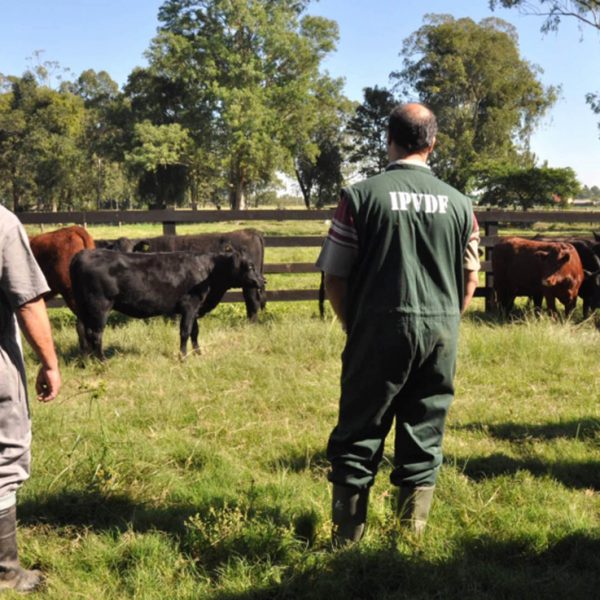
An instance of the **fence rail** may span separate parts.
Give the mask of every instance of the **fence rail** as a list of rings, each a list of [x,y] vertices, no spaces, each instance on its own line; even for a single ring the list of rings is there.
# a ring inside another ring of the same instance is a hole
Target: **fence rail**
[[[19,213],[19,218],[24,224],[57,225],[77,224],[81,225],[108,224],[161,223],[164,234],[176,234],[177,224],[262,221],[293,221],[328,220],[333,216],[334,209],[314,210],[297,209],[259,210],[180,210],[166,209],[141,211],[93,211],[42,213]],[[493,246],[499,240],[500,226],[540,223],[590,224],[594,229],[600,229],[600,211],[519,211],[483,210],[474,212],[483,231],[481,246],[486,250],[481,270],[485,273],[484,285],[477,288],[475,295],[486,299],[486,310],[492,307],[492,288],[491,257]],[[325,238],[321,236],[270,236],[265,236],[265,243],[268,248],[313,247],[321,246]],[[318,300],[318,289],[268,290],[267,297],[268,301]],[[272,263],[265,265],[265,273],[270,274],[319,272],[313,263]],[[238,302],[243,300],[241,292],[231,291],[226,294],[224,302]],[[62,305],[55,301],[50,306]]]

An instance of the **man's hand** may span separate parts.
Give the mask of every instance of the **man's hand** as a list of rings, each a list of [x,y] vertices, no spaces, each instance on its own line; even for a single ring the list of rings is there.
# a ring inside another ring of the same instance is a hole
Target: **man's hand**
[[[347,279],[325,273],[325,287],[327,296],[334,311],[341,324],[342,328],[345,332],[347,331],[345,319],[345,312],[344,308],[347,291]]]
[[[39,297],[19,307],[16,312],[18,321],[21,329],[41,363],[36,382],[36,390],[39,401],[46,402],[53,400],[58,394],[61,384],[61,379],[58,364],[51,333],[51,329],[44,301]]]
[[[36,383],[37,399],[42,402],[48,402],[54,399],[57,395],[61,386],[61,377],[58,368],[50,368],[41,366],[38,372]]]

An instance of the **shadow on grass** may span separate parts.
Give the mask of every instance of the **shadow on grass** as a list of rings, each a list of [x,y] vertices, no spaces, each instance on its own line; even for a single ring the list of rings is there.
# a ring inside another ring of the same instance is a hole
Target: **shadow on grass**
[[[298,536],[309,542],[315,538],[319,518],[309,510],[290,516],[278,506],[266,506],[247,497],[214,496],[194,504],[175,504],[158,507],[137,502],[125,495],[105,494],[95,489],[76,491],[66,491],[40,498],[34,498],[19,502],[18,517],[20,522],[29,526],[44,525],[59,527],[82,527],[98,532],[108,530],[145,532],[149,530],[158,530],[181,538],[187,531],[188,521],[192,518],[212,528],[223,518],[225,525],[230,525],[233,518],[242,529],[255,522],[288,529],[292,527]]]
[[[59,351],[66,365],[74,365],[83,368],[89,363],[101,364],[101,362],[93,356],[83,356],[80,351],[78,345],[74,344],[64,351]],[[140,356],[141,354],[140,350],[133,346],[129,346],[125,347],[117,344],[110,344],[103,347],[104,353],[107,360],[124,355],[131,355]]]
[[[556,541],[547,549],[539,551],[539,540],[525,536],[499,541],[490,536],[477,538],[467,537],[450,539],[441,556],[436,550],[428,551],[426,539],[423,549],[402,543],[399,547],[391,536],[368,540],[369,544],[345,551],[307,550],[305,545],[295,543],[288,529],[289,515],[262,509],[252,510],[234,505],[226,499],[214,498],[202,506],[183,505],[157,509],[144,506],[126,497],[106,496],[97,491],[67,492],[39,500],[32,499],[19,506],[19,519],[23,524],[85,527],[95,531],[111,530],[144,532],[150,530],[164,531],[175,539],[186,559],[198,564],[204,577],[209,576],[217,583],[228,565],[243,565],[247,576],[243,580],[246,590],[240,590],[242,581],[237,580],[238,591],[221,591],[216,586],[210,598],[219,600],[316,599],[370,599],[459,600],[524,598],[586,600],[596,597],[600,579],[600,539],[597,534],[577,532]]]
[[[471,457],[467,458],[454,456],[448,456],[448,462],[455,464],[457,469],[465,475],[475,481],[479,481],[503,475],[511,475],[521,471],[527,471],[536,477],[543,476],[552,477],[566,486],[571,488],[600,490],[600,461],[592,460],[581,462],[559,461],[550,462],[532,458],[514,458],[501,453],[496,453],[486,457]]]
[[[20,522],[31,526],[40,525],[85,527],[95,531],[113,529],[124,531],[130,529],[141,532],[154,529],[178,535],[184,531],[184,524],[187,519],[198,512],[198,507],[191,505],[174,505],[167,508],[157,508],[138,503],[123,495],[107,495],[95,490],[88,491],[68,491],[43,498],[26,500],[19,503],[18,516]]]
[[[534,424],[512,423],[505,423],[493,425],[474,423],[458,426],[453,426],[452,429],[474,432],[482,432],[500,440],[519,442],[531,440],[552,440],[561,438],[577,440],[588,440],[600,436],[600,418],[586,418],[556,423]]]
[[[403,554],[394,547],[360,548],[323,555],[319,560],[306,561],[301,565],[290,567],[282,573],[280,581],[243,591],[217,593],[211,598],[221,600],[327,599],[362,600],[373,599],[404,600],[459,600],[524,598],[585,600],[597,596],[597,587],[600,583],[600,539],[581,533],[577,533],[560,540],[544,552],[538,552],[529,540],[498,541],[490,537],[460,541],[449,559],[427,559],[417,552]]]
[[[306,471],[315,470],[320,472],[329,468],[329,463],[326,456],[326,452],[324,448],[320,450],[308,449],[301,451],[296,448],[290,449],[289,454],[272,461],[271,466],[274,470],[288,470],[295,473],[301,473]]]

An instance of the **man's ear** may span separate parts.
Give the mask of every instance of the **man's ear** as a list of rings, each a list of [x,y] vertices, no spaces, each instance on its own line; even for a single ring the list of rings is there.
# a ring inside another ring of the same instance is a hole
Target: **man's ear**
[[[428,151],[430,155],[433,151],[435,147],[437,141],[437,137],[434,137],[432,142],[428,150]]]

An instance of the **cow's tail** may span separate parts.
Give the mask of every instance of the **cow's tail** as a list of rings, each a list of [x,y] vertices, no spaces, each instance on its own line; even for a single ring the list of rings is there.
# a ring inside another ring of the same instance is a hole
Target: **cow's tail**
[[[85,228],[79,227],[76,232],[82,243],[84,249],[95,249],[95,244],[94,240],[91,235],[87,232]]]
[[[324,277],[324,273],[325,272],[321,271],[321,276],[319,289],[318,296],[319,310],[320,318],[324,320],[325,312],[325,290]]]
[[[260,244],[260,265],[258,265],[259,271],[263,277],[266,285],[266,279],[264,279],[264,268],[265,246],[264,235],[261,231],[255,230],[258,239]],[[267,297],[266,291],[267,290],[263,289],[259,296],[260,307],[262,311],[266,307]]]

